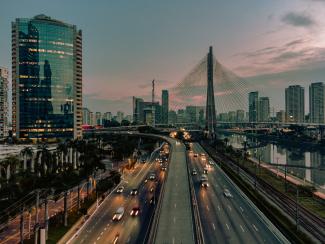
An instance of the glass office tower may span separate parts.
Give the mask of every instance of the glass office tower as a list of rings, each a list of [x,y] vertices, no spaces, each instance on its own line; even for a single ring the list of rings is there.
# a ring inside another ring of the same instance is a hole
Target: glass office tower
[[[12,24],[12,63],[13,107],[12,111],[13,129],[14,134],[20,139],[29,138],[35,140],[41,139],[62,138],[74,138],[81,137],[82,111],[82,35],[81,31],[77,29],[75,25],[70,25],[43,15],[39,15],[29,19],[17,19]]]

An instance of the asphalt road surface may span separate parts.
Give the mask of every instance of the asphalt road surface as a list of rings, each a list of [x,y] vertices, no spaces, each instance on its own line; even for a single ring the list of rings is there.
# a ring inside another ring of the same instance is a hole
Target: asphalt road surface
[[[164,243],[178,244],[182,243],[187,244],[195,243],[194,238],[190,193],[187,168],[185,147],[183,143],[180,143],[173,139],[169,139],[169,143],[171,144],[171,157],[168,176],[166,182],[164,196],[162,200],[162,205],[159,220],[155,241],[156,244],[166,244]]]
[[[225,174],[216,164],[212,159],[199,155],[203,153],[208,155],[198,143],[192,143],[192,153],[188,154],[191,172],[193,168],[197,171],[197,175],[192,176],[200,214],[200,218],[202,225],[202,229],[205,243],[289,243],[286,239],[280,232],[256,207]],[[201,187],[200,181],[204,169],[209,164],[208,173],[208,179],[209,187],[205,188]],[[227,188],[233,197],[227,197],[223,194]],[[194,157],[197,152],[198,156]]]
[[[161,171],[158,163],[146,163],[144,164],[138,164],[134,172],[123,176],[123,179],[120,185],[125,186],[123,193],[118,193],[114,192],[106,198],[95,213],[88,221],[78,234],[70,243],[84,244],[107,243],[141,243],[146,234],[150,219],[154,211],[154,205],[149,203],[154,194],[158,196],[160,184],[164,180],[165,172]],[[118,221],[113,221],[112,219],[116,211],[120,207],[124,207],[125,211],[123,217]],[[140,207],[140,214],[137,216],[130,216],[130,213],[133,207]],[[155,181],[146,180],[149,176],[151,172],[155,172],[157,176]],[[136,188],[138,189],[138,195],[132,196],[130,194],[131,190]],[[153,188],[153,192],[150,192],[151,188]]]

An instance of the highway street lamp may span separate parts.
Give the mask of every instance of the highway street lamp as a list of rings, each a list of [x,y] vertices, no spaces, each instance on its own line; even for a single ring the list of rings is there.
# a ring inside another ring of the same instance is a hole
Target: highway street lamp
[[[287,178],[286,180],[287,172],[287,166],[285,163],[285,192],[287,192]]]
[[[296,189],[296,229],[298,232],[299,226],[299,203],[298,205],[299,197],[299,189],[297,184]]]

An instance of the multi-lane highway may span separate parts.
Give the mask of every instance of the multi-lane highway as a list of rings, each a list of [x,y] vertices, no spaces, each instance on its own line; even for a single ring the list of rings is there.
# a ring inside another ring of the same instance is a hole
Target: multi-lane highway
[[[124,186],[124,191],[121,193],[114,192],[108,196],[86,223],[76,237],[72,239],[70,243],[86,244],[91,243],[142,243],[147,233],[149,223],[154,211],[155,206],[151,201],[158,197],[161,184],[165,177],[165,171],[161,171],[160,164],[151,162],[152,163],[137,164],[135,170],[129,173],[124,173],[122,181],[119,186]],[[124,207],[124,216],[118,221],[113,221],[112,218],[119,207]],[[138,216],[129,216],[134,207],[139,207],[140,211]],[[148,179],[153,172],[156,174],[156,179],[152,180]],[[132,195],[130,194],[133,189],[137,189],[138,193],[137,195]]]
[[[201,155],[202,154],[207,155],[203,148],[197,143],[193,143],[191,147],[193,151],[188,154],[188,159],[191,170],[196,169],[197,175],[191,176],[193,180],[198,206],[204,239],[205,243],[289,243],[281,233],[256,207],[225,174],[215,163],[213,160]],[[201,175],[208,164],[209,166],[207,175],[208,179],[209,187],[205,188],[201,186]],[[233,197],[225,197],[225,189],[228,189]]]

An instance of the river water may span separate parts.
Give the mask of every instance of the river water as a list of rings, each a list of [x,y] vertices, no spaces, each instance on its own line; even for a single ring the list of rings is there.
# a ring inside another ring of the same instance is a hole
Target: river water
[[[247,141],[248,146],[247,146],[250,156],[258,160],[259,156],[261,161],[266,163],[287,165],[287,172],[301,179],[312,183],[320,188],[325,189],[325,150],[316,150],[312,151],[304,149],[303,147],[295,148],[290,146],[274,144],[265,142],[261,143],[261,141],[254,137],[248,137],[244,135],[234,134],[221,134],[219,138],[223,138],[227,137],[229,141],[229,144],[236,148],[243,148],[244,141]],[[299,168],[293,166],[299,166],[312,167],[312,169]],[[279,167],[279,171],[280,170],[284,171],[284,167]],[[321,167],[324,170],[320,170]]]

